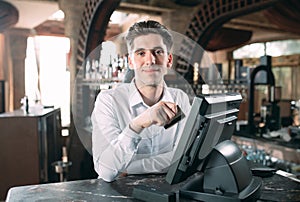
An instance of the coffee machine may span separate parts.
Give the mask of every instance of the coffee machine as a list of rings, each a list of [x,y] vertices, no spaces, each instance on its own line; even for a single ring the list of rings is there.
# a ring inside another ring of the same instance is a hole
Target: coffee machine
[[[260,65],[258,66],[251,72],[249,86],[249,94],[248,117],[248,130],[249,134],[256,134],[260,129],[273,131],[275,130],[279,130],[281,126],[280,115],[280,109],[277,102],[280,100],[276,99],[275,90],[276,88],[274,75],[271,68],[272,66],[271,60],[271,56],[264,55],[260,59]],[[264,85],[268,86],[268,100],[264,103],[262,103],[261,111],[260,115],[261,119],[260,120],[260,124],[254,121],[255,111],[254,113],[255,87],[257,85]]]

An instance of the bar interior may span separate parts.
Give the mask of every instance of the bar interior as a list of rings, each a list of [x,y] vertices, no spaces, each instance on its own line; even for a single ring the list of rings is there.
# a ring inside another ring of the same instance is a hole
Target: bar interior
[[[300,78],[300,0],[168,0],[164,1],[148,0],[23,0],[5,0],[0,3],[0,201],[34,201],[38,200],[59,201],[195,201],[300,201],[300,89],[298,85]],[[174,40],[172,69],[164,77],[167,86],[183,90],[189,97],[193,112],[184,115],[188,121],[175,154],[179,161],[171,165],[167,173],[120,176],[116,181],[108,183],[99,178],[94,168],[92,152],[92,127],[91,116],[97,95],[102,91],[115,88],[125,82],[130,71],[127,50],[124,35],[132,24],[144,20],[155,20],[166,26],[172,33]],[[213,108],[221,101],[227,109],[214,108],[215,114],[210,114],[209,107]],[[211,118],[217,113],[231,114],[223,118]],[[213,131],[216,122],[222,125],[222,129]],[[244,156],[241,160],[233,159],[238,155]]]

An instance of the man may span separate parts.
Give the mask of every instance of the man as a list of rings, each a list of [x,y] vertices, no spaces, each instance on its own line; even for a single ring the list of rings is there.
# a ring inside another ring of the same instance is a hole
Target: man
[[[110,90],[102,91],[97,97],[92,115],[93,132],[92,137],[92,145],[94,165],[99,177],[106,181],[113,181],[118,175],[123,174],[161,173],[166,172],[171,163],[173,154],[183,129],[185,120],[180,121],[176,124],[166,129],[164,127],[177,113],[177,106],[178,104],[184,113],[188,115],[190,107],[188,96],[181,90],[167,87],[164,81],[164,76],[172,66],[173,57],[170,51],[173,43],[171,34],[164,26],[155,21],[146,21],[135,23],[129,30],[126,39],[129,52],[129,67],[134,70],[135,76],[131,83],[127,84],[122,84],[115,88]]]

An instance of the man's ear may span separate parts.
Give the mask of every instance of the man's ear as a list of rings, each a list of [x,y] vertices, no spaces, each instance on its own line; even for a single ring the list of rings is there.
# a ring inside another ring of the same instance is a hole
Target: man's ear
[[[174,55],[170,54],[168,56],[167,68],[171,68],[173,63],[173,56]]]
[[[132,61],[132,57],[131,59],[130,55],[128,55],[128,61],[129,69],[133,69],[132,70],[134,69]]]

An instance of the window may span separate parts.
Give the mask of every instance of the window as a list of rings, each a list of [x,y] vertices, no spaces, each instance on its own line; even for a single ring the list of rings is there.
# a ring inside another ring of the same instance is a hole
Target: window
[[[255,43],[244,46],[238,49],[233,52],[233,58],[235,59],[250,58],[258,58],[266,54],[267,55],[274,57],[284,55],[300,54],[300,40],[283,40],[281,41],[277,41],[262,43]]]
[[[69,53],[70,45],[69,39],[64,37],[40,36],[28,38],[27,54],[25,62],[25,92],[29,99],[29,105],[35,105],[36,101],[40,101],[41,104],[45,106],[53,106],[61,108],[62,118],[62,125],[64,126],[70,124],[70,74],[67,68],[67,54]]]

